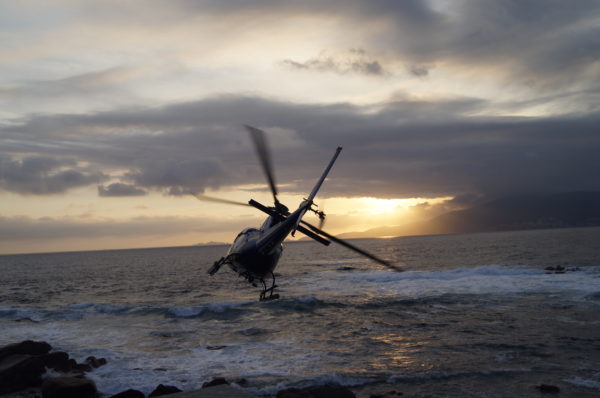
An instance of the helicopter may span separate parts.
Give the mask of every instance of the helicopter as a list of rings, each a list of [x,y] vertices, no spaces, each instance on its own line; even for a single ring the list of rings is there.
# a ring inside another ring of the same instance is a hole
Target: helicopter
[[[299,232],[320,243],[327,246],[334,242],[395,271],[402,271],[402,269],[372,254],[328,233],[321,229],[326,217],[325,213],[316,206],[314,199],[343,148],[339,146],[307,198],[302,201],[296,210],[292,212],[278,200],[278,191],[275,181],[269,148],[264,131],[251,126],[245,125],[246,129],[249,133],[273,197],[274,202],[273,206],[266,206],[252,199],[245,203],[193,193],[195,197],[201,200],[244,206],[251,206],[267,214],[267,218],[259,228],[245,228],[236,237],[225,255],[213,263],[207,273],[212,276],[217,273],[222,266],[226,264],[235,272],[257,288],[257,281],[263,286],[259,296],[259,301],[276,299],[280,296],[273,292],[277,288],[274,271],[283,252],[283,242],[290,235],[294,236]],[[308,212],[314,212],[320,220],[319,228],[303,220],[303,216]],[[267,288],[267,280],[270,276],[271,283]]]

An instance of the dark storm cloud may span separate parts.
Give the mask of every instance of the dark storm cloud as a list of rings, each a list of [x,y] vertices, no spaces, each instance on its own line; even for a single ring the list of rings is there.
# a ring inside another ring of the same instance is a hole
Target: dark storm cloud
[[[102,181],[106,176],[99,172],[92,172],[79,168],[73,160],[62,160],[58,158],[47,156],[32,156],[17,160],[0,153],[0,189],[21,194],[31,194],[35,195],[56,194],[62,193],[70,189],[85,186]]]
[[[287,190],[307,192],[338,145],[346,147],[323,190],[324,195],[399,197],[471,194],[493,196],[527,192],[548,192],[600,189],[600,158],[597,154],[600,143],[597,127],[600,121],[597,114],[531,118],[470,116],[495,106],[487,101],[475,99],[438,100],[434,102],[400,99],[387,103],[361,107],[347,104],[321,105],[297,104],[252,97],[225,96],[151,109],[137,109],[99,113],[91,115],[65,115],[33,117],[17,126],[4,126],[0,132],[6,139],[0,146],[4,154],[37,152],[42,159],[76,159],[95,172],[70,180],[73,186],[96,182],[100,173],[117,176],[132,189],[156,189],[173,195],[244,183],[264,183],[264,178],[242,125],[246,123],[270,130],[277,181],[281,184],[289,184]],[[3,183],[3,188],[21,193],[46,193],[32,188],[41,177],[41,169],[59,170],[57,164],[50,163],[44,167],[31,167],[36,171],[27,173],[28,164],[9,162],[11,168],[26,176],[33,175],[33,179],[11,177]],[[64,182],[51,191],[57,192],[70,186]]]
[[[118,197],[139,196],[143,196],[148,193],[144,190],[136,187],[132,185],[120,183],[112,183],[106,187],[102,185],[98,185],[98,192],[99,196],[104,197]]]

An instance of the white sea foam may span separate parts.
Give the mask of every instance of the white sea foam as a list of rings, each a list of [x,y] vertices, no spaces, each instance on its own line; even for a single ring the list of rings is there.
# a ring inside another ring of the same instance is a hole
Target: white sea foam
[[[196,307],[170,307],[167,311],[169,315],[179,318],[187,318],[196,317],[208,312],[213,313],[223,313],[229,310],[235,309],[256,303],[253,301],[241,301],[239,302],[226,302],[204,303]]]
[[[319,355],[294,345],[291,341],[284,340],[229,346],[220,350],[211,350],[201,347],[189,350],[171,351],[161,355],[154,353],[150,354],[140,351],[129,351],[125,353],[113,353],[108,364],[91,372],[87,375],[96,382],[100,391],[105,394],[114,394],[129,388],[134,388],[148,394],[160,383],[174,385],[184,390],[190,390],[200,388],[204,382],[209,381],[213,376],[242,374],[249,378],[255,377],[288,378],[299,372],[307,372],[318,359]]]
[[[316,385],[324,385],[328,384],[341,385],[348,387],[360,386],[380,380],[377,378],[358,377],[354,376],[336,373],[328,373],[326,374],[319,375],[312,377],[304,377],[292,380],[286,380],[270,386],[259,388],[253,388],[247,389],[251,392],[258,395],[262,395],[275,396],[279,390],[293,387],[294,388],[304,388]]]
[[[487,265],[479,267],[432,271],[409,271],[400,273],[383,270],[357,271],[349,273],[330,271],[301,276],[288,283],[295,289],[310,293],[317,292],[320,298],[325,295],[354,295],[358,294],[370,296],[396,296],[412,298],[426,297],[447,294],[512,294],[541,292],[568,293],[575,299],[597,292],[600,281],[599,267],[589,267],[581,271],[559,274],[547,273],[543,270],[522,266]]]
[[[571,377],[573,378],[564,379],[562,380],[570,384],[577,386],[584,387],[597,390],[600,391],[600,381],[580,378],[581,377]]]

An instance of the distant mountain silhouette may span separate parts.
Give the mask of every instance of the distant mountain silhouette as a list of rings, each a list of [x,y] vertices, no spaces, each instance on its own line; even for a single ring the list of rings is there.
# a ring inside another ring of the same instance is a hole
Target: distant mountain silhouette
[[[541,195],[526,195],[506,197],[494,200],[462,210],[449,212],[425,222],[406,225],[375,228],[367,231],[340,235],[340,237],[351,238],[382,236],[392,236],[478,232],[571,227],[600,226],[600,192],[575,192]]]

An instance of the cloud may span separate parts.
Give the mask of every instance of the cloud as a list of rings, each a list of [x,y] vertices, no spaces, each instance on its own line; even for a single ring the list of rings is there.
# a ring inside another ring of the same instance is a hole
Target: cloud
[[[26,239],[33,240],[79,238],[160,236],[169,234],[202,233],[218,233],[241,229],[256,222],[256,218],[242,217],[234,220],[229,219],[202,217],[139,217],[128,220],[105,219],[101,220],[80,220],[67,217],[51,217],[35,218],[22,216],[14,217],[0,216],[0,242],[8,242]]]
[[[63,193],[70,189],[85,186],[99,182],[107,177],[101,172],[84,171],[71,160],[64,160],[59,158],[46,156],[34,156],[26,157],[21,160],[15,160],[7,156],[0,155],[0,189],[21,194],[42,195]]]
[[[147,194],[147,191],[136,187],[137,186],[127,184],[119,183],[112,183],[106,187],[102,185],[98,185],[98,192],[99,196],[104,197],[113,197],[136,196],[143,196]]]
[[[247,123],[267,130],[272,145],[277,181],[289,191],[307,193],[337,145],[345,148],[322,192],[324,196],[426,197],[471,194],[492,196],[526,192],[547,192],[600,189],[600,159],[597,155],[600,139],[597,133],[598,115],[594,113],[532,118],[472,116],[496,105],[485,100],[466,98],[430,101],[398,98],[388,102],[361,106],[346,104],[302,104],[243,96],[220,96],[197,101],[152,108],[140,108],[82,115],[33,116],[19,125],[0,127],[0,133],[7,138],[0,146],[5,158],[20,153],[37,153],[37,162],[46,162],[44,166],[29,166],[29,162],[4,161],[3,166],[3,189],[19,193],[51,193],[86,184],[96,184],[101,176],[124,177],[123,181],[139,189],[152,189],[174,194],[244,184],[263,184],[264,178],[242,125]],[[88,172],[73,164],[59,163],[65,156],[87,165]],[[72,179],[66,178],[59,166],[71,170]],[[290,131],[295,133],[293,146],[288,144]],[[281,142],[278,136],[284,132],[287,138]]]
[[[255,21],[259,25],[290,24],[299,19],[312,19],[315,28],[331,27],[326,36],[336,37],[335,43],[346,48],[355,47],[358,43],[377,59],[384,55],[389,63],[397,62],[404,65],[434,64],[454,74],[498,79],[500,88],[504,84],[518,85],[548,91],[556,91],[572,85],[583,87],[600,77],[600,30],[597,23],[600,5],[596,0],[581,0],[575,5],[559,0],[534,0],[525,2],[516,0],[463,0],[448,2],[441,1],[335,0],[326,2],[316,1],[266,1],[199,2],[182,1],[175,4],[181,14],[203,12],[218,17],[220,21],[239,21],[239,17]],[[348,64],[332,56],[319,56],[304,60],[286,58],[284,64],[291,68],[317,70],[352,71]]]
[[[428,76],[429,75],[430,67],[420,64],[413,64],[408,67],[409,73],[416,77],[423,78]]]
[[[360,49],[352,49],[345,54],[335,55],[330,55],[324,52],[315,57],[309,59],[303,62],[288,59],[281,61],[281,64],[289,68],[297,70],[310,70],[324,72],[331,72],[339,74],[345,74],[352,73],[370,76],[385,76],[386,72],[378,60],[369,58],[364,50]]]

